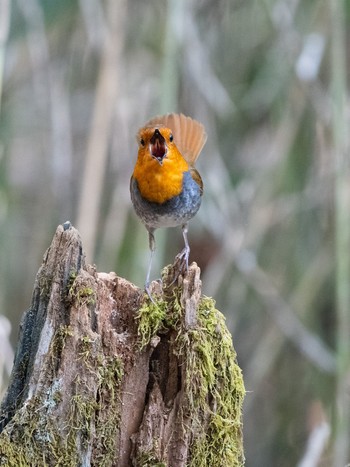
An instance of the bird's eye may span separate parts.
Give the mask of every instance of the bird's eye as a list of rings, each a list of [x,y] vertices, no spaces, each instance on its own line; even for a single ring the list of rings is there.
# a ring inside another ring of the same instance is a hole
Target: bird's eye
[[[171,133],[169,137],[170,142],[173,142],[173,136]]]
[[[143,138],[141,138],[140,141],[140,145],[145,146],[145,142]]]

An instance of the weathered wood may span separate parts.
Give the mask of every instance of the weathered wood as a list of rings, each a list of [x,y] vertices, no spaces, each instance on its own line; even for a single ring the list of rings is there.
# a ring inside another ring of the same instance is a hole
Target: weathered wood
[[[163,270],[163,286],[153,282],[154,303],[150,302],[139,288],[113,273],[99,273],[85,262],[79,233],[68,222],[58,228],[37,275],[30,309],[23,316],[11,381],[0,410],[0,465],[19,466],[172,466],[243,466],[241,415],[244,386],[230,337],[221,314],[215,309],[213,300],[201,296],[200,269],[193,263],[186,274],[181,275],[181,261]]]

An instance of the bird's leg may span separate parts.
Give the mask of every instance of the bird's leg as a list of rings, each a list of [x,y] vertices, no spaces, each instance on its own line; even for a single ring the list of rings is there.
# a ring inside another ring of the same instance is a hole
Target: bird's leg
[[[183,225],[182,226],[182,230],[185,246],[181,254],[184,257],[186,266],[186,272],[188,269],[189,257],[190,253],[190,249],[187,236],[188,232],[188,223],[187,223]]]
[[[145,290],[147,294],[153,303],[154,303],[154,301],[151,295],[150,288],[149,289],[150,283],[150,278],[152,263],[154,253],[155,249],[155,243],[154,230],[148,230],[149,236],[149,243],[150,255],[147,273],[145,284]]]
[[[188,266],[189,260],[190,249],[187,236],[188,230],[188,223],[186,223],[182,225],[182,230],[185,246],[183,250],[177,255],[176,260],[181,261],[182,265],[180,266],[180,270],[186,268],[186,272],[188,270]]]

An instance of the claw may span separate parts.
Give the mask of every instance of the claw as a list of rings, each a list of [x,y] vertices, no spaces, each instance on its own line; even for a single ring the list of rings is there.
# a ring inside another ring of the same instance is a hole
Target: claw
[[[147,294],[152,303],[155,304],[155,302],[152,296],[150,288],[150,283],[145,283],[145,291]]]
[[[186,272],[188,271],[189,263],[189,258],[190,250],[189,246],[187,246],[176,256],[175,261],[183,262],[186,268]],[[183,269],[182,267],[181,269]]]
[[[153,298],[151,291],[151,286],[150,288],[151,282],[146,282],[144,286],[144,289],[145,291],[152,303],[156,305],[156,303],[154,299]],[[156,282],[162,286],[160,287],[163,287],[163,283],[162,279],[158,279]]]
[[[176,256],[176,260],[180,261],[178,262],[184,261],[186,268],[186,272],[188,271],[189,263],[188,265],[189,261],[190,249],[187,236],[188,230],[188,225],[187,223],[183,225],[182,226],[182,230],[185,246],[183,250]]]
[[[187,273],[189,266],[189,259],[190,249],[188,245],[188,243],[185,247],[175,258],[174,266],[175,266],[174,270],[176,271],[174,275],[174,277],[170,284],[171,285],[173,285],[177,280],[180,274]]]

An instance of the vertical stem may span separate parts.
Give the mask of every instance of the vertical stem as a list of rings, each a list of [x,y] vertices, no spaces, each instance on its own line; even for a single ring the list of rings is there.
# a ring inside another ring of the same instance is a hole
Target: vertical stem
[[[90,133],[88,139],[88,144],[78,211],[78,219],[77,223],[81,232],[85,239],[85,251],[89,260],[93,260],[96,246],[100,204],[103,193],[105,174],[108,156],[108,144],[113,116],[119,89],[119,73],[121,69],[120,61],[124,39],[124,26],[126,6],[126,0],[108,0],[107,5],[105,39],[95,97],[95,101]]]
[[[4,64],[5,58],[5,48],[9,30],[10,18],[10,0],[0,0],[0,110],[1,108],[2,87],[3,83]]]
[[[332,33],[332,91],[333,113],[333,131],[335,174],[335,207],[336,253],[336,296],[337,318],[337,378],[335,439],[334,452],[334,466],[342,466],[349,462],[350,418],[350,399],[349,392],[350,370],[350,175],[349,152],[349,140],[347,132],[346,106],[347,94],[346,78],[345,23],[345,4],[343,0],[331,0]]]
[[[10,0],[0,0],[0,113],[1,111],[2,93],[6,44],[9,32],[10,18]],[[5,317],[0,316],[0,327],[3,329],[1,338],[0,347],[0,400],[2,395],[2,391],[4,387],[3,375],[6,368],[6,361],[12,362],[11,355],[12,351],[9,339],[9,335],[6,331],[6,326],[9,325],[9,331],[10,333],[10,324]],[[2,280],[0,284],[0,309],[2,310],[4,306],[5,286]],[[1,269],[5,268],[3,265]]]
[[[175,111],[178,105],[179,72],[180,66],[179,51],[182,43],[180,43],[182,36],[180,29],[183,23],[182,14],[183,16],[183,0],[167,0],[167,16],[164,41],[162,77],[161,78],[161,88],[162,90],[160,106],[161,113],[166,113]]]

